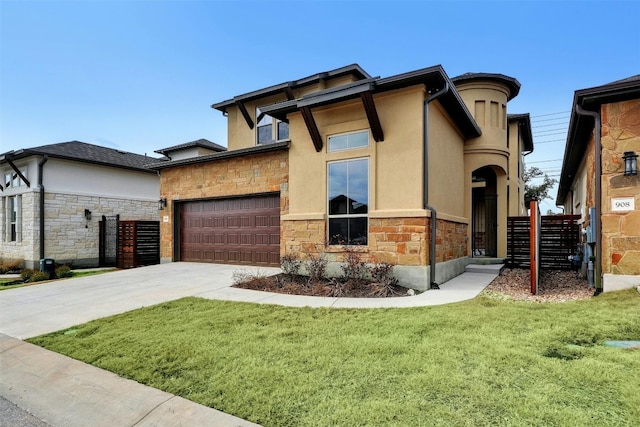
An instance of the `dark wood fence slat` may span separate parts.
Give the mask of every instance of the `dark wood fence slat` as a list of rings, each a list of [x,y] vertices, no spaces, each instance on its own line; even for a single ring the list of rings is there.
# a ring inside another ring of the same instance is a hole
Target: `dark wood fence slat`
[[[120,244],[118,250],[118,268],[130,268],[148,265],[160,264],[160,240],[159,221],[120,221],[118,229]]]
[[[571,269],[571,263],[567,257],[575,253],[579,240],[579,228],[576,221],[581,217],[577,215],[552,215],[550,216],[542,216],[541,221],[540,240],[540,268],[547,269]],[[529,240],[530,218],[526,217],[508,217],[507,226],[508,233],[507,238],[507,267],[512,268],[530,268],[530,249]]]

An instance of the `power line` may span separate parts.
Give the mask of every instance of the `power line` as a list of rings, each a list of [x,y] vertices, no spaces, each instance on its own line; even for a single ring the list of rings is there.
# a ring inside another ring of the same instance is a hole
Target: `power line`
[[[539,115],[533,116],[531,116],[531,118],[544,117],[555,115],[566,114],[571,112],[569,111],[563,111],[561,112],[551,113]]]
[[[565,117],[552,118],[536,120],[531,120],[532,123],[536,123],[543,122],[552,121],[567,120],[571,117],[569,116]]]
[[[559,161],[563,160],[561,157],[560,159],[546,160],[536,161],[526,162],[527,164],[536,163],[545,163]]]
[[[556,139],[554,140],[547,141],[535,142],[534,145],[536,145],[550,143],[563,142],[566,140],[564,139]]]

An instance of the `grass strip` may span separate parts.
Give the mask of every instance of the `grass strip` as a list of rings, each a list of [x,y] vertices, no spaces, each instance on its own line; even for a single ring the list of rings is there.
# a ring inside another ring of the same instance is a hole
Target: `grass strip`
[[[106,318],[28,341],[148,385],[266,426],[347,426],[368,425],[401,426],[438,426],[529,425],[562,426],[640,425],[640,351],[624,350],[599,345],[605,340],[640,339],[640,295],[632,290],[602,295],[589,300],[557,304],[539,304],[496,300],[484,297],[458,304],[410,309],[379,309],[369,310],[292,308],[187,298]]]

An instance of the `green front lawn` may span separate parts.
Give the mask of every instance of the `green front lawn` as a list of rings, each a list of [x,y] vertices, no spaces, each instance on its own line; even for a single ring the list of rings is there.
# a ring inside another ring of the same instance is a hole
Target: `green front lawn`
[[[634,290],[602,295],[594,299],[560,304],[536,304],[494,300],[482,296],[468,302],[427,308],[365,310],[293,308],[188,298],[103,319],[66,330],[29,341],[151,386],[266,426],[353,426],[357,425],[444,426],[519,425],[564,426],[640,425],[640,351],[603,347],[602,340],[640,340],[640,295]]]

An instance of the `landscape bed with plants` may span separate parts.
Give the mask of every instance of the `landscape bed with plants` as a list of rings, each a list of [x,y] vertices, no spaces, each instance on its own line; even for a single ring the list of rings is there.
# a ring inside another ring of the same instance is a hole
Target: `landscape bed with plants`
[[[386,263],[376,263],[368,264],[362,261],[359,253],[352,249],[347,249],[341,269],[341,274],[336,277],[328,277],[326,273],[327,261],[322,255],[307,254],[307,261],[303,262],[296,254],[284,255],[281,260],[282,274],[267,275],[240,270],[234,273],[234,287],[285,294],[330,297],[384,297],[411,296],[417,292],[398,285],[398,281],[393,276],[393,265]],[[530,273],[528,269],[503,269],[499,276],[488,285],[483,294],[490,297],[535,302],[561,302],[588,298],[594,295],[594,289],[589,287],[587,280],[573,271],[566,270],[542,270],[538,295],[532,295],[530,288]],[[307,275],[300,275],[304,264]]]
[[[11,261],[0,261],[0,274],[20,274],[19,278],[0,279],[0,290],[5,290],[50,280],[70,278],[103,273],[111,270],[93,271],[86,272],[76,271],[72,271],[71,266],[66,264],[56,265],[55,270],[54,277],[50,277],[50,273],[32,269],[28,269],[22,268],[23,260],[13,260]]]
[[[482,294],[473,300],[441,306],[397,309],[359,309],[297,308],[213,300],[191,297],[102,319],[28,341],[139,382],[266,426],[371,425],[389,426],[426,425],[440,426],[529,425],[631,426],[640,424],[637,386],[640,382],[640,351],[603,346],[604,340],[638,340],[640,336],[640,296],[635,289],[559,304],[535,304]]]

